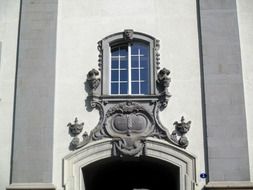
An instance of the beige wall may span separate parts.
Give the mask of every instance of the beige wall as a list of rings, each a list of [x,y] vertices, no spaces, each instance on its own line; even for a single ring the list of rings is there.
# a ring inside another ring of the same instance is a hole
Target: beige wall
[[[95,127],[98,121],[98,111],[88,112],[85,108],[85,101],[87,94],[84,90],[84,82],[86,79],[86,74],[93,68],[98,68],[97,64],[98,54],[97,47],[97,42],[106,36],[127,29],[131,29],[151,35],[160,40],[161,68],[165,67],[171,70],[171,76],[172,80],[170,90],[172,97],[167,108],[160,114],[162,122],[171,132],[173,129],[173,122],[180,119],[183,114],[187,120],[192,120],[192,127],[188,135],[190,144],[187,150],[191,153],[197,156],[197,181],[199,185],[197,189],[201,188],[204,182],[198,177],[201,172],[205,171],[204,160],[204,152],[202,122],[200,75],[198,40],[197,17],[196,6],[195,1],[189,0],[182,1],[174,0],[163,0],[159,1],[153,0],[132,0],[125,2],[114,0],[89,0],[85,1],[81,0],[60,0],[59,5],[58,14],[56,76],[55,107],[54,160],[54,175],[53,183],[60,189],[62,182],[62,158],[69,153],[68,148],[71,138],[68,134],[67,122],[72,122],[77,115],[80,121],[85,123],[84,129],[89,131]]]
[[[251,0],[237,0],[238,19],[239,25],[240,40],[241,48],[241,54],[243,74],[244,85],[245,103],[246,108],[247,126],[248,140],[249,152],[250,170],[251,178],[251,182],[253,179],[253,142],[252,138],[253,130],[253,98],[252,100],[253,94],[253,32],[252,34],[253,28],[253,1]]]
[[[0,66],[0,148],[1,152],[0,161],[0,189],[5,189],[6,186],[9,185],[10,171],[10,162],[11,148],[12,126],[13,112],[14,90],[15,73],[16,61],[17,39],[18,30],[19,8],[19,0],[0,0],[0,41],[2,48],[1,47]]]

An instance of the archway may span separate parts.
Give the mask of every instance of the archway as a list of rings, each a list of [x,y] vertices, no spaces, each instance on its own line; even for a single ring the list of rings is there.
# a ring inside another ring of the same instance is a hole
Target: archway
[[[82,169],[85,186],[85,190],[99,190],[103,189],[118,190],[118,189],[125,190],[144,189],[153,190],[162,190],[166,187],[175,190],[179,190],[179,167],[164,161],[157,159],[149,157],[143,156],[145,157],[131,158],[123,158],[115,157],[103,159],[88,165]]]
[[[118,189],[128,190],[137,189],[147,189],[154,190],[165,189],[163,188],[159,188],[159,184],[151,181],[149,177],[157,179],[152,181],[158,181],[162,184],[167,186],[169,185],[174,186],[176,190],[195,190],[195,157],[183,150],[164,141],[152,138],[148,138],[145,142],[145,154],[138,157],[114,157],[112,154],[112,141],[109,139],[92,142],[83,148],[73,152],[64,158],[64,172],[63,185],[66,190],[97,190],[98,187],[105,187],[102,189],[115,189],[118,182],[131,180],[131,186],[126,185],[127,189],[122,186]],[[103,180],[100,176],[104,174],[107,183],[114,183],[113,186],[100,182],[101,186],[93,186],[90,184],[92,179],[91,180],[92,175],[97,175],[93,178],[97,181]],[[128,171],[123,176],[122,180],[119,175],[115,175],[121,170],[120,169]],[[131,179],[131,174],[137,178],[142,175],[142,177],[138,180]],[[137,173],[130,173],[137,167],[138,171]],[[99,170],[103,165],[106,167]],[[117,180],[109,179],[115,177]],[[85,175],[89,173],[91,176]],[[143,179],[148,178],[147,181]],[[151,172],[148,170],[154,170]],[[105,162],[106,164],[101,164]]]

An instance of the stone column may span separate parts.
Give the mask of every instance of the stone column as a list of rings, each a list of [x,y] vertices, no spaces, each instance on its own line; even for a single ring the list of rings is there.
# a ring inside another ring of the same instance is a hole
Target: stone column
[[[18,54],[16,80],[15,105],[13,137],[11,184],[7,189],[54,189],[52,182],[53,146],[54,110],[55,69],[56,45],[56,36],[57,16],[58,0],[21,0]]]
[[[250,184],[241,181],[249,181],[250,177],[249,172],[249,160],[247,138],[245,107],[241,58],[239,33],[237,15],[236,0],[199,0],[200,31],[202,43],[202,52],[203,84],[204,88],[206,117],[207,149],[208,166],[209,170],[208,174],[209,178],[209,182],[206,188],[211,189],[215,188],[222,189],[227,186],[244,188]]]

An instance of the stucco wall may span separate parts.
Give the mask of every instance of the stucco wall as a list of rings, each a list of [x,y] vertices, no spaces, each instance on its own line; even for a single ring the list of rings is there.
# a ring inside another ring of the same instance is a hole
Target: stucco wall
[[[4,189],[9,183],[10,173],[11,145],[13,112],[14,90],[15,73],[16,63],[17,39],[18,30],[19,10],[19,0],[0,0],[0,42],[1,46],[0,51],[0,151],[1,149],[0,158],[0,189]]]
[[[253,32],[252,34],[253,26],[253,1],[249,0],[238,0],[237,3],[238,18],[241,47],[241,54],[242,64],[243,78],[244,86],[245,104],[246,109],[247,127],[248,138],[249,156],[250,166],[251,182],[253,179],[253,142],[252,138],[253,130],[253,98],[252,100],[253,94],[253,56],[252,52],[253,48]]]
[[[54,138],[54,148],[53,183],[60,189],[62,182],[62,158],[70,152],[68,148],[71,138],[68,133],[67,122],[72,122],[77,115],[80,121],[85,123],[84,129],[89,131],[96,126],[99,116],[98,111],[94,111],[90,112],[86,110],[85,101],[87,94],[84,90],[84,82],[86,79],[86,74],[93,68],[98,68],[97,64],[98,54],[97,47],[97,42],[106,36],[127,29],[131,29],[151,35],[160,40],[161,68],[165,67],[171,70],[171,76],[172,81],[169,90],[172,95],[167,108],[160,114],[162,122],[170,131],[173,130],[173,122],[180,119],[183,114],[187,120],[192,120],[192,127],[188,135],[190,144],[187,150],[197,156],[197,182],[199,183],[198,190],[202,185],[203,181],[198,177],[200,172],[205,172],[204,159],[202,120],[200,70],[198,40],[197,14],[195,1],[189,0],[183,1],[174,0],[166,1],[144,0],[138,1],[132,0],[125,2],[114,0],[105,1],[91,0],[86,1],[78,0],[60,0],[58,10],[57,46],[56,67],[55,103]]]

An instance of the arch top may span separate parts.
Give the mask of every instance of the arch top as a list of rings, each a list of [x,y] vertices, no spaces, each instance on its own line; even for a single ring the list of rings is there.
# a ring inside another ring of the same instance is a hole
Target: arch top
[[[89,144],[80,149],[73,152],[68,155],[63,159],[64,163],[64,173],[63,184],[66,190],[85,190],[83,176],[81,170],[86,166],[97,161],[101,160],[106,158],[113,157],[113,147],[111,139],[103,139],[105,140],[96,141]],[[188,152],[177,147],[173,145],[157,139],[151,138],[147,138],[145,144],[145,153],[140,156],[145,156],[150,157],[167,162],[176,166],[179,167],[180,190],[193,190],[196,182],[196,170],[195,172],[196,164],[196,157]]]
[[[132,29],[126,29],[122,32],[118,32],[113,34],[111,34],[103,38],[102,41],[106,41],[110,39],[114,39],[115,37],[119,39],[119,38],[127,40],[130,40],[134,38],[147,38],[151,40],[157,40],[156,38],[148,34],[140,32],[137,32]]]

